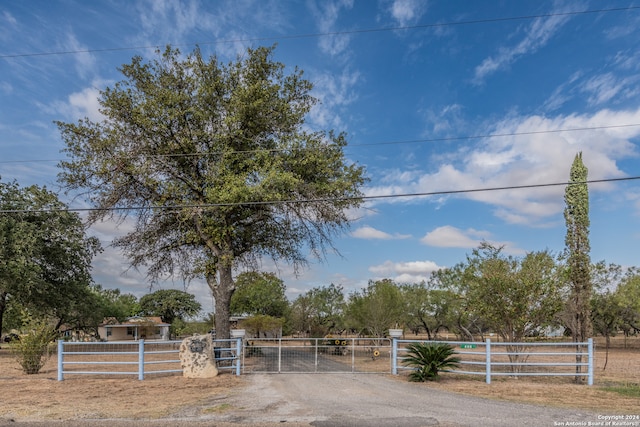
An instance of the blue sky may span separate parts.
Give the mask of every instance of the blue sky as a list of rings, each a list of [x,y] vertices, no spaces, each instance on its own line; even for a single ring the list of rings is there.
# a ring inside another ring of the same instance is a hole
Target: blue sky
[[[0,2],[0,175],[4,181],[15,179],[22,185],[41,184],[57,192],[56,173],[63,146],[53,120],[74,121],[86,116],[99,121],[98,91],[122,79],[116,68],[136,55],[154,57],[154,46],[173,45],[188,53],[198,43],[203,51],[227,62],[250,46],[278,44],[274,57],[291,69],[298,65],[315,85],[313,94],[323,102],[308,115],[308,127],[347,132],[349,144],[345,151],[349,160],[365,166],[371,180],[363,191],[368,195],[399,195],[567,182],[573,157],[581,151],[591,180],[640,176],[640,11],[633,1],[360,0],[274,1],[259,0],[199,1],[42,1]],[[455,264],[483,240],[504,246],[507,253],[517,255],[544,249],[559,252],[564,248],[563,186],[377,199],[350,215],[355,219],[350,233],[334,242],[341,255],[329,254],[325,262],[314,262],[296,278],[289,266],[264,261],[263,270],[277,272],[284,280],[291,298],[317,285],[341,284],[347,292],[361,288],[371,279],[391,278],[403,283],[425,280],[433,270]],[[637,180],[590,185],[592,259],[639,266],[636,249],[640,240],[640,193]],[[106,249],[93,263],[96,282],[141,296],[149,290],[143,272],[127,271],[127,262],[108,245],[113,237],[132,228],[128,221],[119,226],[107,222],[94,225],[90,232],[101,238]],[[204,283],[194,282],[187,287],[211,310],[211,298]],[[183,288],[180,281],[168,281],[160,286]],[[603,12],[591,11],[612,7],[632,9]]]

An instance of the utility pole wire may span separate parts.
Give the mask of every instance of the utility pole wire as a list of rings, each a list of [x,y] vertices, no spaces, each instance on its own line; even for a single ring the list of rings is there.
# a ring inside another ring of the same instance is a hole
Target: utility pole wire
[[[270,40],[284,40],[310,38],[317,38],[327,36],[373,33],[406,30],[410,30],[434,28],[452,26],[470,25],[522,20],[526,20],[564,16],[582,15],[600,13],[640,10],[640,6],[627,6],[627,7],[551,13],[545,14],[483,19],[407,26],[374,28],[365,29],[291,35],[233,39],[226,39],[214,41],[177,44],[173,46],[180,47],[198,45],[208,45],[245,42],[258,42]],[[147,46],[137,46],[60,51],[43,52],[16,54],[0,54],[0,59],[62,55],[66,55],[86,53],[101,53],[134,50],[160,49],[162,45],[151,45]]]
[[[301,203],[318,203],[322,202],[361,199],[366,201],[380,199],[423,197],[439,195],[450,195],[470,193],[526,189],[573,185],[603,183],[618,182],[636,180],[640,179],[640,175],[630,177],[589,180],[582,182],[566,182],[489,187],[472,189],[450,190],[414,193],[394,194],[341,198],[326,198],[312,199],[290,200],[258,201],[252,202],[230,203],[193,204],[177,205],[149,206],[138,206],[103,208],[67,208],[63,209],[57,208],[33,210],[17,209],[1,209],[0,214],[17,213],[39,213],[62,212],[86,212],[103,211],[107,212],[120,211],[151,210],[169,210],[192,209],[202,209],[219,207],[269,205]]]

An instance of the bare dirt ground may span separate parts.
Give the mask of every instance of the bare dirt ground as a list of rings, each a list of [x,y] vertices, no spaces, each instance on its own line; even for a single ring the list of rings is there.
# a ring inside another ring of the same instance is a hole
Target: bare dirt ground
[[[596,421],[599,415],[640,415],[640,398],[622,396],[609,390],[605,386],[615,385],[640,386],[640,337],[626,343],[631,349],[616,348],[610,351],[608,366],[604,371],[604,346],[597,343],[595,385],[591,387],[573,384],[565,378],[528,379],[496,379],[489,386],[480,378],[445,375],[438,383],[408,384],[406,377],[375,374],[344,375],[247,375],[239,377],[225,373],[212,380],[187,379],[177,375],[153,376],[140,381],[133,377],[70,376],[61,382],[57,381],[56,360],[52,358],[38,375],[25,375],[6,347],[0,350],[0,425],[13,425],[34,422],[52,423],[63,420],[75,420],[75,425],[94,425],[92,420],[111,420],[108,426],[130,425],[131,420],[137,420],[135,425],[180,425],[177,420],[190,420],[188,425],[253,425],[260,420],[269,425],[337,425],[335,417],[351,417],[349,426],[357,426],[357,419],[365,420],[381,406],[384,412],[376,418],[384,421],[384,414],[392,415],[392,407],[403,408],[401,413],[406,426],[437,425],[498,425],[502,423],[451,417],[433,407],[428,411],[424,408],[412,410],[409,406],[410,399],[422,396],[424,405],[413,402],[414,406],[432,406],[439,396],[447,396],[437,404],[443,407],[459,398],[464,399],[456,404],[471,408],[488,407],[492,413],[504,407],[504,418],[530,407],[522,404],[534,404],[548,412],[547,421],[565,419]],[[385,403],[385,395],[395,389],[394,399],[400,399],[395,403]],[[376,406],[367,408],[368,402],[379,402]],[[542,424],[519,422],[524,425],[548,425]],[[619,348],[623,343],[618,339],[614,344]],[[401,396],[410,388],[411,396]],[[207,424],[207,420],[218,420],[215,424]],[[429,414],[440,414],[430,419]],[[365,425],[372,425],[369,418]],[[411,417],[411,413],[423,415]],[[172,420],[165,424],[160,420]]]

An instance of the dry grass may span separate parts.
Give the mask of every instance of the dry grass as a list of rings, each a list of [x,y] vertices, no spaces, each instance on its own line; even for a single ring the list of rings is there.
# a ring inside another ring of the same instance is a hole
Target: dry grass
[[[57,381],[57,369],[55,357],[48,361],[41,373],[34,375],[23,374],[10,352],[4,348],[0,351],[0,413],[0,421],[9,419],[32,420],[52,419],[57,420],[77,418],[118,418],[155,419],[178,413],[184,408],[199,405],[202,411],[216,410],[216,401],[230,395],[243,386],[244,379],[225,372],[214,379],[187,379],[177,375],[151,376],[140,382],[135,375],[115,378],[100,376],[84,376],[74,375],[66,376],[64,381]]]

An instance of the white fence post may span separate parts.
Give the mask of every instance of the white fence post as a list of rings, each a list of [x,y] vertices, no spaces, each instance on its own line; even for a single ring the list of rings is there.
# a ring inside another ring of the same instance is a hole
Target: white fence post
[[[241,355],[242,349],[243,337],[238,337],[236,340],[236,376],[240,376],[241,374]]]
[[[392,337],[392,372],[393,376],[398,374],[397,363],[397,339],[396,337]]]
[[[140,380],[144,380],[144,339],[140,339],[138,343],[138,375],[138,379]]]
[[[593,339],[589,337],[588,342],[588,385],[591,386],[593,385],[594,377],[594,360],[593,343]]]
[[[485,346],[486,350],[486,382],[487,384],[491,384],[491,340],[487,337]]]
[[[278,341],[278,373],[281,373],[282,361],[282,338],[280,337]]]
[[[392,339],[392,375],[398,375],[398,369],[397,365],[398,359],[398,338],[402,337],[403,333],[403,329],[389,329],[389,335]]]
[[[58,381],[63,381],[63,365],[64,345],[64,341],[60,339],[57,343],[57,349],[58,355],[57,353],[58,361],[58,375],[57,377]]]
[[[352,341],[351,346],[352,346],[351,353],[351,361],[352,373],[356,372],[355,371],[355,342],[356,338],[351,338]]]
[[[319,339],[317,338],[314,339],[315,343],[314,362],[314,371],[317,371],[318,364],[319,348]]]

